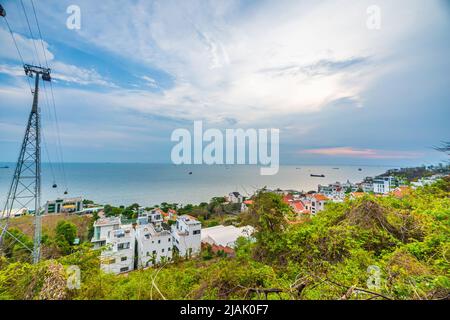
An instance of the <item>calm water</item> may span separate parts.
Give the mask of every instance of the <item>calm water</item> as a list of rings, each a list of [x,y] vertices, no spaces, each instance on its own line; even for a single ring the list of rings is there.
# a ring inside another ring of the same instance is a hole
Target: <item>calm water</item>
[[[365,177],[380,174],[386,171],[389,167],[361,167],[363,171],[358,171],[358,167],[352,166],[339,166],[339,171],[330,166],[281,166],[277,175],[271,176],[260,176],[259,167],[243,165],[225,166],[220,165],[212,166],[201,165],[179,166],[168,164],[111,164],[105,163],[85,164],[65,164],[65,169],[67,180],[68,196],[82,196],[87,199],[91,199],[99,203],[107,203],[115,205],[128,205],[134,203],[148,206],[165,202],[186,204],[206,201],[215,196],[223,196],[232,191],[238,191],[245,195],[252,194],[256,189],[261,187],[303,190],[316,190],[319,183],[324,184],[339,181],[344,182],[348,179],[352,182],[359,182]],[[56,170],[57,165],[53,164],[56,177],[57,189],[52,188],[53,180],[49,164],[42,164],[42,201],[62,197],[66,187],[62,178],[61,170]],[[14,164],[8,163],[9,169],[0,169],[0,202],[2,210],[14,169]],[[326,178],[316,178],[310,177],[310,173],[319,174],[324,174]]]

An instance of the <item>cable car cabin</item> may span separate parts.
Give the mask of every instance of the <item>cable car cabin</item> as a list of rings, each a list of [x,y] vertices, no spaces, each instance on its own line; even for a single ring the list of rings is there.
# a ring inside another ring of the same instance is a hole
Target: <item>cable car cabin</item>
[[[0,16],[5,17],[6,16],[6,12],[2,5],[0,5]]]
[[[45,81],[51,82],[49,81],[51,81],[51,77],[50,74],[44,73],[43,75],[42,73],[42,79]]]

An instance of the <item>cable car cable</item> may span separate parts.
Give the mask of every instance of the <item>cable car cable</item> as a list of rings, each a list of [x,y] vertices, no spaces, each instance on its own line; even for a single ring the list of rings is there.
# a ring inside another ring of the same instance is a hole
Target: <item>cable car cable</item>
[[[19,49],[18,45],[11,27],[6,16],[6,12],[4,16],[3,14],[3,17],[5,20],[7,27],[12,38],[13,42],[15,46],[21,62],[23,67],[24,63],[25,65],[23,57]],[[33,94],[33,91],[29,77],[27,77],[27,81],[30,89],[31,94]]]

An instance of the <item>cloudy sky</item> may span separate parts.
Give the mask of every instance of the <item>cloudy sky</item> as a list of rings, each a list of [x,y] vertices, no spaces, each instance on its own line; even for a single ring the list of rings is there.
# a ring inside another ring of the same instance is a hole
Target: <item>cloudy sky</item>
[[[280,159],[282,163],[416,165],[434,163],[446,158],[431,147],[450,138],[450,1],[397,0],[345,1],[218,1],[154,1],[142,0],[114,1],[34,0],[44,40],[45,55],[49,61],[54,81],[53,86],[65,160],[73,162],[170,162],[171,132],[177,128],[192,128],[193,120],[203,120],[206,127],[220,128],[280,128]],[[31,102],[30,90],[6,24],[3,18],[0,24],[0,161],[14,161],[17,156]],[[32,39],[20,1],[2,1],[25,62],[35,63],[44,62],[43,47]],[[55,120],[47,88],[40,96],[45,140],[52,161],[57,161]],[[69,5],[78,5],[81,11],[81,29],[73,30],[66,27]],[[380,9],[380,29],[368,28],[367,21],[372,17],[371,4]],[[38,35],[30,0],[23,0],[34,37]]]

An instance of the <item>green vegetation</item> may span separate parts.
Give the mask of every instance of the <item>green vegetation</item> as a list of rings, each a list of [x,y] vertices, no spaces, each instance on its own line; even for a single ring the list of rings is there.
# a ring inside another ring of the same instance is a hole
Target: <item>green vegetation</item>
[[[178,258],[172,263],[117,276],[103,273],[99,268],[98,252],[93,252],[86,243],[72,248],[70,254],[32,265],[19,258],[24,252],[13,245],[6,257],[0,259],[0,299],[260,299],[444,299],[449,297],[450,289],[450,181],[448,177],[430,186],[417,189],[401,198],[367,196],[342,203],[331,203],[313,218],[305,217],[299,223],[291,224],[286,218],[293,214],[278,195],[263,191],[254,197],[254,204],[248,212],[238,217],[242,223],[249,223],[256,227],[255,242],[239,238],[235,257],[214,254],[207,247],[198,258],[186,261]],[[81,289],[68,290],[65,285],[66,274],[63,269],[72,264],[81,267]],[[73,227],[61,226],[56,233],[56,238],[72,239]]]
[[[197,205],[189,204],[181,206],[175,203],[168,203],[164,202],[159,205],[145,208],[147,211],[158,208],[167,213],[171,209],[177,211],[178,215],[188,214],[194,216],[201,222],[203,227],[211,227],[220,224],[224,224],[226,225],[239,223],[239,219],[238,215],[240,211],[240,204],[236,204],[228,203],[224,197],[215,197],[211,199],[209,203],[203,202]],[[121,216],[126,219],[132,220],[137,218],[139,204],[135,203],[127,207],[124,206],[116,207],[109,205],[105,205],[104,208],[105,216],[109,217],[112,216]]]

